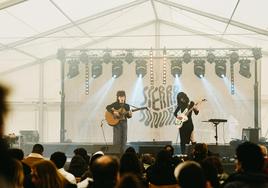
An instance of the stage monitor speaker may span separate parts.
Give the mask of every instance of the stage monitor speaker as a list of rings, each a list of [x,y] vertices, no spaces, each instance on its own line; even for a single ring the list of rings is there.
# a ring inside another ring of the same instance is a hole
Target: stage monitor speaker
[[[38,143],[39,141],[39,134],[37,130],[22,130],[21,129],[20,134],[22,138],[22,142],[25,143]]]
[[[242,140],[245,141],[249,141],[254,143],[258,143],[259,141],[259,129],[255,128],[243,128],[242,131]]]

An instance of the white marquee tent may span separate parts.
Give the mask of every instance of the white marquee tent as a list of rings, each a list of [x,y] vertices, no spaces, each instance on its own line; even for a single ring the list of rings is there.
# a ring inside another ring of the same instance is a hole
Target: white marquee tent
[[[35,130],[39,131],[41,142],[60,142],[61,126],[61,65],[57,57],[58,49],[155,49],[230,48],[260,48],[262,52],[262,58],[258,61],[259,65],[258,73],[260,105],[259,110],[259,119],[260,137],[267,137],[268,131],[268,87],[265,83],[268,79],[265,70],[268,70],[268,31],[267,12],[268,2],[264,0],[253,1],[249,0],[222,0],[218,1],[210,0],[197,1],[192,0],[69,0],[2,0],[0,4],[0,81],[11,87],[12,91],[9,101],[12,108],[6,123],[6,133],[13,133],[18,134],[22,130]],[[154,129],[149,137],[143,136],[140,140],[152,140],[156,138],[160,140],[165,140],[166,136],[161,136],[158,129]],[[98,142],[102,142],[102,138],[94,137],[95,133],[102,134],[100,130],[90,129],[92,133],[87,133]],[[88,130],[80,127],[82,132],[77,132],[75,137],[83,136],[86,138],[77,141],[88,141],[83,132]],[[240,138],[240,134],[234,134],[234,137],[230,136],[227,140],[223,139],[219,141],[224,143],[234,138]],[[241,133],[241,128],[254,127],[252,123],[240,126],[238,132]],[[110,73],[104,68],[106,75],[102,76],[102,80],[109,79]],[[96,80],[95,88],[101,87],[104,82]],[[235,85],[248,83],[238,78]],[[203,137],[197,137],[202,141],[213,142],[213,138],[208,140]],[[203,134],[214,135],[208,127]],[[134,141],[135,137],[129,133],[129,141]],[[210,116],[202,116],[199,121],[207,119]],[[167,128],[169,132],[161,131],[168,135],[172,128]],[[251,93],[253,92],[253,86],[248,86]],[[141,129],[136,132],[140,134],[145,131]],[[189,78],[191,82],[196,82],[196,79]],[[254,119],[253,113],[250,118],[253,123]],[[234,129],[230,126],[225,132]],[[114,90],[108,101],[114,96]],[[231,119],[224,113],[224,118]],[[124,79],[119,82],[124,85]],[[103,114],[103,110],[97,114]],[[74,140],[74,136],[68,135]],[[199,127],[197,131],[203,129]],[[107,133],[111,129],[107,128]],[[130,132],[135,130],[130,128]]]

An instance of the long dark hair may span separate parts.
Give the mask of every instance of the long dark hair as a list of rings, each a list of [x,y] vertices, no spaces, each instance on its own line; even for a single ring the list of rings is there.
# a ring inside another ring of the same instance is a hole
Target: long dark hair
[[[188,104],[189,103],[189,99],[187,95],[185,95],[187,94],[183,92],[179,92],[177,95],[177,104],[180,105],[183,103],[184,104]],[[183,99],[184,102],[182,102]]]

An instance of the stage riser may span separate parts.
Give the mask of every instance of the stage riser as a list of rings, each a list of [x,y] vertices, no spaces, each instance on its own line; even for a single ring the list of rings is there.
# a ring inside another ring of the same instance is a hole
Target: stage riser
[[[81,147],[86,149],[89,154],[91,154],[97,151],[104,151],[104,153],[114,155],[119,155],[119,147],[114,145],[108,144],[110,145],[96,144],[89,144],[69,143],[41,143],[44,147],[44,156],[49,158],[51,154],[57,151],[61,151],[66,153],[67,157],[71,157],[74,155],[73,151],[77,148]],[[136,151],[140,154],[149,153],[153,154],[155,156],[160,150],[164,148],[165,145],[170,144],[172,143],[168,142],[159,142],[147,143],[141,142],[137,142],[135,143],[129,143],[128,146],[130,146],[134,147]],[[233,157],[235,154],[235,148],[234,148],[229,145],[217,145],[209,144],[208,147],[209,151],[213,153],[217,154],[221,157]],[[21,146],[25,154],[25,156],[31,153],[32,148],[34,144],[35,143],[27,143]],[[180,154],[180,145],[173,145],[173,146],[175,150],[174,154]],[[190,154],[193,148],[193,146],[191,145],[187,145],[186,148],[187,154]]]

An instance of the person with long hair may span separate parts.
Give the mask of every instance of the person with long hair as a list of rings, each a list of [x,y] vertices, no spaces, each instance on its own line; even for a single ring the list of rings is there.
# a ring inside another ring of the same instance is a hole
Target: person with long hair
[[[76,185],[70,183],[57,171],[57,167],[56,166],[52,161],[46,160],[42,160],[33,164],[32,169],[31,176],[32,174],[32,181],[36,188],[67,188],[76,187]]]
[[[195,142],[193,139],[193,133],[194,127],[192,119],[192,112],[194,112],[196,116],[199,112],[199,110],[195,107],[195,103],[192,101],[190,101],[189,97],[183,92],[179,92],[177,95],[177,107],[174,113],[175,118],[179,118],[179,111],[182,113],[191,109],[192,108],[194,109],[188,113],[187,114],[187,118],[189,119],[184,122],[183,123],[181,128],[179,129],[180,137],[181,152],[182,154],[185,153],[186,145],[190,143],[190,140],[192,143],[196,143]]]

